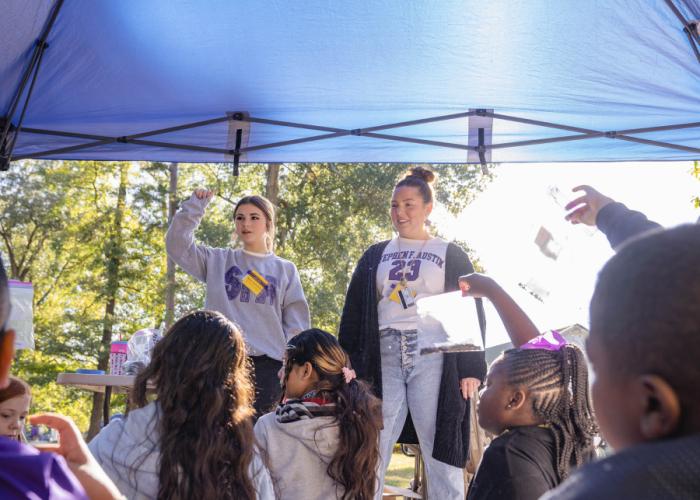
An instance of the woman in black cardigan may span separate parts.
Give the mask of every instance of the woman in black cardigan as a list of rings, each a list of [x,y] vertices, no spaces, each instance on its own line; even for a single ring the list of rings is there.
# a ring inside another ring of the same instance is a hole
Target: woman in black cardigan
[[[486,365],[483,352],[419,355],[417,351],[419,333],[415,301],[420,298],[458,289],[458,277],[473,272],[473,267],[466,253],[458,246],[430,236],[425,224],[433,206],[433,172],[416,166],[395,186],[392,198],[391,218],[399,237],[370,246],[361,258],[354,272],[348,289],[340,326],[339,341],[348,353],[357,375],[371,383],[383,401],[384,429],[379,443],[383,461],[382,481],[391,456],[392,449],[403,429],[401,442],[411,442],[417,437],[425,460],[429,497],[437,499],[464,499],[463,469],[468,458],[469,440],[469,400],[485,377]],[[480,324],[465,327],[479,327],[484,336],[485,322],[481,301],[477,298],[477,312]]]

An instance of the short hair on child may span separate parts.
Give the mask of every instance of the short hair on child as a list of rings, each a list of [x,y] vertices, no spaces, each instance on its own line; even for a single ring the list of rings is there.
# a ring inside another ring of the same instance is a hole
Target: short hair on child
[[[581,465],[592,457],[594,447],[593,440],[598,431],[590,402],[586,362],[581,350],[574,345],[568,344],[558,351],[553,351],[542,349],[511,349],[504,352],[502,358],[505,367],[509,386],[526,386],[532,401],[533,413],[544,420],[549,426],[554,437],[557,456],[557,472],[561,480],[568,477],[571,467]]]
[[[18,396],[28,395],[31,396],[31,389],[29,385],[23,380],[19,378],[14,376],[9,376],[9,385],[5,388],[0,390],[0,403],[8,400]]]
[[[599,335],[604,344],[606,353],[614,362],[610,364],[621,373],[636,374],[652,373],[662,377],[677,391],[683,406],[697,405],[697,388],[700,378],[700,225],[684,225],[671,229],[652,233],[633,240],[626,244],[601,270],[590,305],[591,336]]]

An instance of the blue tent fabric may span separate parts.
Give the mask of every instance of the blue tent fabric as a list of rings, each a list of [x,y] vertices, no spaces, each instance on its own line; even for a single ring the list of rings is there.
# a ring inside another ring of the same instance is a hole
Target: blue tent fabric
[[[430,142],[415,143],[365,136],[357,129],[485,109],[498,115],[568,126],[601,135],[581,140],[504,147],[500,144],[581,135],[581,131],[562,130],[495,118],[488,143],[493,162],[680,160],[700,158],[700,65],[681,23],[666,0],[532,0],[524,1],[438,0],[357,0],[352,2],[223,0],[64,0],[53,24],[13,153],[14,158],[182,161],[186,162],[231,161],[236,131],[225,118],[231,113],[244,112],[254,118],[318,126],[327,131],[249,122],[241,162],[478,162],[467,149],[441,144],[471,145],[468,116],[375,132]],[[4,0],[0,8],[0,115],[6,117],[55,0]],[[689,128],[631,133],[630,137],[685,146],[684,150],[602,136],[603,132],[695,123]],[[116,138],[212,119],[223,119],[217,123],[141,138],[162,145],[116,142]],[[689,22],[700,18],[700,4],[693,0],[669,0]],[[255,149],[263,145],[334,133],[334,138]],[[62,153],[45,153],[98,140],[104,142],[96,147]],[[92,139],[32,133],[35,129],[92,135]],[[177,149],[166,144],[198,146],[197,150]],[[17,126],[21,104],[10,119]]]

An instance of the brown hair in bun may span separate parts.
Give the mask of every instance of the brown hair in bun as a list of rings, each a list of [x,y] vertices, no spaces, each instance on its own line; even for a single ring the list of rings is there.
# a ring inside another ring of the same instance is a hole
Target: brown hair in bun
[[[436,174],[432,171],[424,167],[417,166],[409,169],[402,179],[396,184],[395,189],[406,186],[409,187],[414,187],[418,189],[425,204],[433,202],[433,190],[431,184],[436,180]]]

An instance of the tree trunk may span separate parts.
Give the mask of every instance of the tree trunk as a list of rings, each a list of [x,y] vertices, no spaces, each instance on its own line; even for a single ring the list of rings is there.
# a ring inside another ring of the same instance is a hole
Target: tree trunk
[[[105,247],[106,270],[105,305],[105,313],[103,321],[103,329],[98,358],[98,369],[108,371],[109,355],[112,338],[116,301],[119,288],[119,273],[124,255],[122,227],[125,206],[129,164],[124,162],[120,167],[120,177],[116,208],[114,212],[113,226],[109,232],[109,237]],[[99,432],[103,417],[103,407],[104,395],[96,392],[93,397],[93,403],[88,434],[89,440]]]
[[[267,173],[266,180],[265,197],[276,207],[278,203],[279,185],[279,176],[281,164],[277,163],[269,163]]]
[[[167,328],[174,322],[175,310],[175,293],[176,289],[175,270],[175,263],[168,255],[166,266],[165,312],[165,327]],[[168,195],[168,226],[170,225],[177,209],[178,163],[170,163],[169,166],[170,179]]]
[[[278,221],[277,213],[279,200],[279,176],[281,164],[277,163],[268,163],[268,167],[266,177],[265,197],[270,201],[275,208],[276,215],[275,219],[277,223]],[[276,239],[275,246],[281,245],[282,239],[279,238],[279,233]]]

